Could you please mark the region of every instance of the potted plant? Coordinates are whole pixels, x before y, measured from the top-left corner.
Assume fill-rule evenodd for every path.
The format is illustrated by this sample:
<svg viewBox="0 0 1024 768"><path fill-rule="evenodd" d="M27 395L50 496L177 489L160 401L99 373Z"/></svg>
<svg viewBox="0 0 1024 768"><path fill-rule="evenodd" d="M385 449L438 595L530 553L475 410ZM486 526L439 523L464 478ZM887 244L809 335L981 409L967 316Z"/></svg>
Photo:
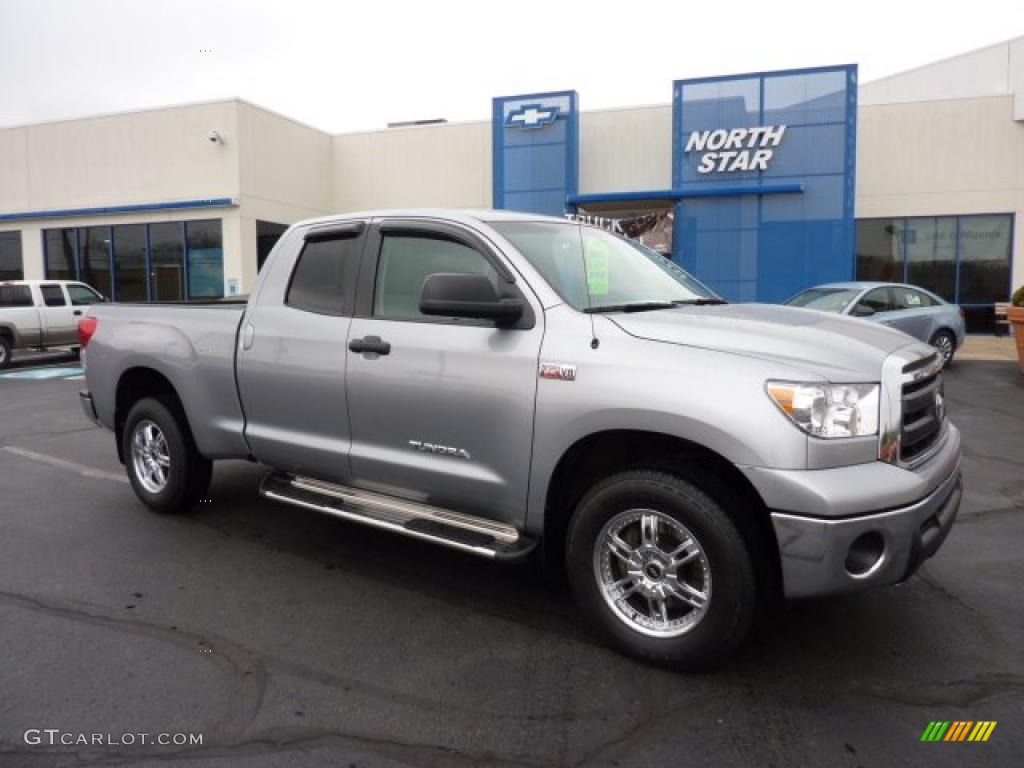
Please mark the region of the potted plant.
<svg viewBox="0 0 1024 768"><path fill-rule="evenodd" d="M1013 328L1013 334L1015 338L1018 356L1018 364L1023 374L1024 372L1024 286L1020 286L1014 293L1011 299L1011 305L1007 311L1008 318Z"/></svg>

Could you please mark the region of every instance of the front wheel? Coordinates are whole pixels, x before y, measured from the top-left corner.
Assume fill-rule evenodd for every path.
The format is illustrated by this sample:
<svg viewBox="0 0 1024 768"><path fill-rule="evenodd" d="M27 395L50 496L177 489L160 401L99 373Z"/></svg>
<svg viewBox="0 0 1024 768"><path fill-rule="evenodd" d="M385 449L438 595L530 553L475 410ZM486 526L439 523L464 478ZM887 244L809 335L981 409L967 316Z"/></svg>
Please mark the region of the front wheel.
<svg viewBox="0 0 1024 768"><path fill-rule="evenodd" d="M932 338L930 342L931 346L935 348L939 354L942 360L943 366L951 365L956 349L956 343L955 338L951 332L943 330L936 333Z"/></svg>
<svg viewBox="0 0 1024 768"><path fill-rule="evenodd" d="M11 364L12 350L12 345L9 339L4 335L0 335L0 370L6 369Z"/></svg>
<svg viewBox="0 0 1024 768"><path fill-rule="evenodd" d="M757 594L752 560L740 534L721 504L694 484L673 475L651 471L629 471L597 483L579 504L570 523L566 554L569 579L581 609L616 649L643 660L687 670L707 667L731 653L745 637L754 616Z"/></svg>
<svg viewBox="0 0 1024 768"><path fill-rule="evenodd" d="M212 470L211 462L199 454L194 444L183 414L176 404L153 398L144 398L136 403L128 413L122 438L123 454L130 482L137 496L150 508L160 513L174 513L188 510L205 494L209 486Z"/></svg>

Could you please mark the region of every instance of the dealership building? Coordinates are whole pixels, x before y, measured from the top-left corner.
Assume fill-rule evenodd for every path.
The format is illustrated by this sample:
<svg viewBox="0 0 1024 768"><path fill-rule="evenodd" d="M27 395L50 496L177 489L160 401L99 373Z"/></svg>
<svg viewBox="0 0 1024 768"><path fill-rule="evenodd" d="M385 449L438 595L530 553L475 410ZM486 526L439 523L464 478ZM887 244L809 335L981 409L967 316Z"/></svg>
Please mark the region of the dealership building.
<svg viewBox="0 0 1024 768"><path fill-rule="evenodd" d="M329 134L239 99L209 102L0 129L0 278L81 279L117 301L199 300L248 292L270 248L289 223L330 213L391 208L504 208L583 218L648 243L735 301L779 301L812 284L858 278L917 283L964 307L971 330L990 330L994 303L1007 300L1013 287L1024 284L1024 242L1014 234L1024 214L1024 41L1022 37L860 85L855 64L675 81L663 104L602 110L580 109L586 95L568 90L495 97L490 120L460 123L429 121L360 133Z"/></svg>

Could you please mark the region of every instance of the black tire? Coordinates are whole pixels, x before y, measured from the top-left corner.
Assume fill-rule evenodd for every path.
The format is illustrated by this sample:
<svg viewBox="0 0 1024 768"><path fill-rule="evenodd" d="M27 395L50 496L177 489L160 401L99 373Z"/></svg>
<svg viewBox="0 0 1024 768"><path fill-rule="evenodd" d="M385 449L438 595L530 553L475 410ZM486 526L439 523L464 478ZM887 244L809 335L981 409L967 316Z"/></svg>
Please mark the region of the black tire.
<svg viewBox="0 0 1024 768"><path fill-rule="evenodd" d="M729 656L747 635L756 611L758 595L753 562L744 540L722 505L692 482L664 472L639 470L620 473L596 484L581 500L570 521L566 549L567 573L578 604L589 619L613 647L634 658L678 669L695 670L707 668ZM646 634L634 623L616 611L605 598L595 554L605 526L628 517L629 510L652 510L679 523L699 545L710 576L704 614L682 633L672 637L654 637ZM687 608L674 598L676 611L686 612Z"/></svg>
<svg viewBox="0 0 1024 768"><path fill-rule="evenodd" d="M6 335L0 334L0 370L8 368L11 363L12 353L12 344L10 340Z"/></svg>
<svg viewBox="0 0 1024 768"><path fill-rule="evenodd" d="M193 507L207 492L212 474L212 462L198 453L180 405L168 399L145 398L135 403L128 414L122 436L122 447L126 469L133 489L140 500L155 511L168 514L185 512ZM144 422L155 425L164 438L168 463L164 485L161 489L147 488L147 480L140 476L133 442L137 428Z"/></svg>
<svg viewBox="0 0 1024 768"><path fill-rule="evenodd" d="M947 330L940 330L934 334L930 341L930 345L938 350L943 357L943 365L944 367L952 364L956 349L956 340L954 334Z"/></svg>

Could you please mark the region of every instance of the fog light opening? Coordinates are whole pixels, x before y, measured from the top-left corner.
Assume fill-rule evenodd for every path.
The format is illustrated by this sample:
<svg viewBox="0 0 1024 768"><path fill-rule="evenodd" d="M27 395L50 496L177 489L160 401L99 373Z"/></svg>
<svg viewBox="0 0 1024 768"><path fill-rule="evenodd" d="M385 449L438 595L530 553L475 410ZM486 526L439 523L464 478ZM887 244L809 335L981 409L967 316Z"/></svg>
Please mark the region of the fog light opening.
<svg viewBox="0 0 1024 768"><path fill-rule="evenodd" d="M875 571L882 561L885 549L885 542L881 534L876 531L870 531L857 537L850 546L845 562L846 571L853 577L864 577Z"/></svg>

